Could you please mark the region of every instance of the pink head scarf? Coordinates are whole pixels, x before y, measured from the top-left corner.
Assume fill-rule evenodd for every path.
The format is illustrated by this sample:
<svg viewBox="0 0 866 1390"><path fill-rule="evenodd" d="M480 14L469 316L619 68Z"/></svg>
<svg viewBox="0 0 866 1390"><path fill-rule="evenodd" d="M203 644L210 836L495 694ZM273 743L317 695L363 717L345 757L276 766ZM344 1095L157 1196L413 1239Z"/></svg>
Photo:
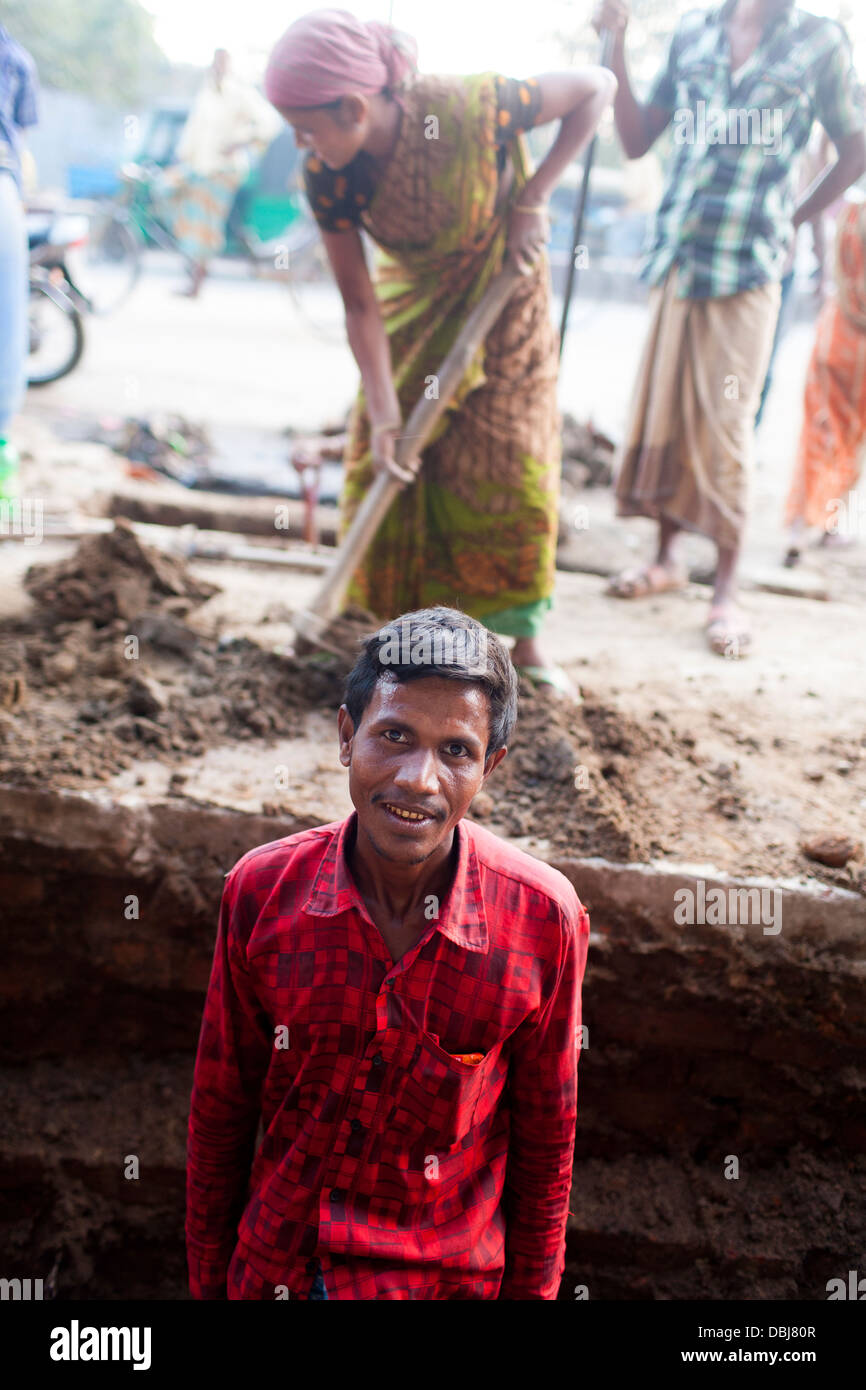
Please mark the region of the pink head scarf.
<svg viewBox="0 0 866 1390"><path fill-rule="evenodd" d="M376 21L362 22L345 10L325 9L308 13L290 26L272 50L265 74L265 93L271 104L283 108L303 108L323 105L351 93L371 95L387 88L393 92L399 89L416 66L417 46L411 37Z"/></svg>

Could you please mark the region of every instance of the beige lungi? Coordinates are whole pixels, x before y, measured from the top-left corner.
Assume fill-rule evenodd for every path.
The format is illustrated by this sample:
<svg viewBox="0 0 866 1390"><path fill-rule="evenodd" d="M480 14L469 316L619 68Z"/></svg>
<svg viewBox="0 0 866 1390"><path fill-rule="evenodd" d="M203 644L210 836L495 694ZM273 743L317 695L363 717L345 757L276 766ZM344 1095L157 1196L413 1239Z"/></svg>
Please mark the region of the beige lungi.
<svg viewBox="0 0 866 1390"><path fill-rule="evenodd" d="M769 360L781 296L781 284L773 282L729 296L701 299L676 297L677 267L651 292L649 329L634 394L616 482L617 514L668 518L686 529L703 533L725 548L739 545L748 512L753 470L754 423Z"/></svg>

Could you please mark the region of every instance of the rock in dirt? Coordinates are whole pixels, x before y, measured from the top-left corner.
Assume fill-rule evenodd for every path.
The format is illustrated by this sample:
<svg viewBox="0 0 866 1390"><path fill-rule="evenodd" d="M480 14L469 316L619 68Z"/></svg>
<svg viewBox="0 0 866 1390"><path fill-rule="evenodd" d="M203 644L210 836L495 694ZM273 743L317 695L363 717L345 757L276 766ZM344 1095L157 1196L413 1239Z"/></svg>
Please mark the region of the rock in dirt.
<svg viewBox="0 0 866 1390"><path fill-rule="evenodd" d="M188 656L198 643L198 635L182 621L168 613L146 611L135 619L134 629L141 642L146 642L161 650L184 656Z"/></svg>
<svg viewBox="0 0 866 1390"><path fill-rule="evenodd" d="M861 847L858 842L847 836L830 832L826 832L812 837L802 845L803 853L814 861L830 867L843 868L852 859L859 857Z"/></svg>
<svg viewBox="0 0 866 1390"><path fill-rule="evenodd" d="M169 598L183 598L200 604L219 591L217 586L195 579L182 560L143 543L125 521L117 520L111 533L87 538L81 543L73 556L53 564L32 566L25 577L25 588L37 604L57 622L90 619L99 628L117 618L132 619Z"/></svg>
<svg viewBox="0 0 866 1390"><path fill-rule="evenodd" d="M143 673L137 673L130 680L126 704L131 713L151 718L163 712L168 706L168 696L164 688L156 679Z"/></svg>
<svg viewBox="0 0 866 1390"><path fill-rule="evenodd" d="M577 487L605 487L610 485L613 475L613 463L616 447L614 442L589 423L581 422L567 412L562 417L562 474Z"/></svg>
<svg viewBox="0 0 866 1390"><path fill-rule="evenodd" d="M24 706L27 700L27 684L25 678L19 672L10 675L0 676L0 707L6 710L14 711Z"/></svg>
<svg viewBox="0 0 866 1390"><path fill-rule="evenodd" d="M67 649L63 649L55 655L46 658L43 663L43 669L49 681L53 684L59 684L70 679L74 676L78 664L74 652Z"/></svg>

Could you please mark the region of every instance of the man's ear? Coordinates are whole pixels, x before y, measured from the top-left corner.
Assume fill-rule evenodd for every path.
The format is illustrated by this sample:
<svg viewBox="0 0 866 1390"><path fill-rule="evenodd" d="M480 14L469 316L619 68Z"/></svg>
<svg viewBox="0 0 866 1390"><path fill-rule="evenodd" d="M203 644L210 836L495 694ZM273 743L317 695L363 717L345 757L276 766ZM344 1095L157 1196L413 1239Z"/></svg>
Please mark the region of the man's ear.
<svg viewBox="0 0 866 1390"><path fill-rule="evenodd" d="M482 784L486 781L495 768L503 761L507 754L507 747L504 746L489 754L485 761Z"/></svg>
<svg viewBox="0 0 866 1390"><path fill-rule="evenodd" d="M352 745L354 734L354 726L346 705L342 704L338 713L339 758L342 765L346 767L350 766Z"/></svg>

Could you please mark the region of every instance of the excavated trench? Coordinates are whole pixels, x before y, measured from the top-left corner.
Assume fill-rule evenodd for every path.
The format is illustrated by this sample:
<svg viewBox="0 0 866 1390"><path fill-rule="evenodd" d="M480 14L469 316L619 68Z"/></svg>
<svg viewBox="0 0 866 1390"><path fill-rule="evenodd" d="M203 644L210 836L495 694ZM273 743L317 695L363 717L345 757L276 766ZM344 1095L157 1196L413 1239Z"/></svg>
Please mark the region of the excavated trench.
<svg viewBox="0 0 866 1390"><path fill-rule="evenodd" d="M560 1297L571 1300L581 1285L592 1299L825 1299L827 1280L862 1266L866 1225L866 1078L861 955L863 899L837 889L784 888L784 930L769 936L758 927L676 926L672 896L688 874L568 857L556 850L548 856L571 878L592 913L593 932L584 993L587 1045L580 1062L579 1113L566 1270ZM186 1298L183 1225L185 1129L192 1069L223 873L247 848L304 827L304 820L220 810L186 801L0 786L0 889L4 957L17 965L3 974L5 1131L0 1159L5 1274L45 1278L60 1298Z"/></svg>
<svg viewBox="0 0 866 1390"><path fill-rule="evenodd" d="M185 1136L192 1072L224 873L248 848L346 813L346 786L333 782L333 713L341 698L342 676L316 660L277 657L270 641L222 640L206 609L214 588L122 527L26 577L33 609L0 625L0 932L4 956L0 1082L8 1121L0 1141L0 1213L6 1277L42 1278L58 1298L184 1298L186 1290L183 1226ZM750 794L733 758L722 764L658 710L639 721L590 696L574 710L522 691L520 718L506 761L472 805L472 815L563 869L590 910L593 929L584 993L586 1040L579 1071L579 1115L563 1299L700 1298L826 1298L826 1282L863 1266L866 1226L866 1050L862 966L866 883L841 868L798 881L803 866L789 837L739 813ZM739 885L659 857L697 821L706 855L727 844L733 817L740 835L732 859L781 897L781 928L677 925L674 895L703 876L729 894ZM292 789L274 793L274 764L291 764ZM129 633L141 642L140 660L128 661Z"/></svg>

